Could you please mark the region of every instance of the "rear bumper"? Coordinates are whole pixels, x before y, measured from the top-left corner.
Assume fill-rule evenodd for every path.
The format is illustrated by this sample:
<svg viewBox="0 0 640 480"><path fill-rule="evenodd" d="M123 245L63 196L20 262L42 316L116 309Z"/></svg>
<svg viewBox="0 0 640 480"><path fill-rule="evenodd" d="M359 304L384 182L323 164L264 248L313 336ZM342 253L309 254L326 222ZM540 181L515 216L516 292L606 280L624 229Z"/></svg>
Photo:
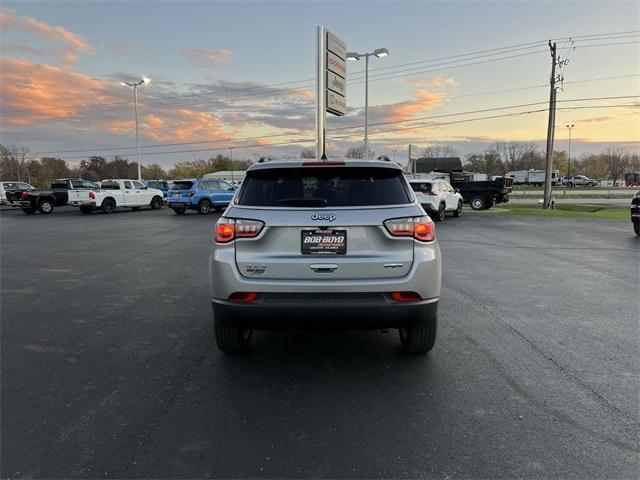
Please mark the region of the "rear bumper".
<svg viewBox="0 0 640 480"><path fill-rule="evenodd" d="M267 294L260 295L253 303L237 303L212 299L214 316L226 323L255 329L308 328L359 329L393 328L413 324L426 315L436 314L438 303L437 298L417 302L405 303L396 302L385 295L373 293L365 297L356 295L349 302L349 296L345 295L337 299L333 296L292 295L288 298L281 296L272 297Z"/></svg>
<svg viewBox="0 0 640 480"><path fill-rule="evenodd" d="M69 205L79 207L81 206L85 206L96 207L97 205L95 201L83 201L77 200L75 201L71 201L70 200Z"/></svg>

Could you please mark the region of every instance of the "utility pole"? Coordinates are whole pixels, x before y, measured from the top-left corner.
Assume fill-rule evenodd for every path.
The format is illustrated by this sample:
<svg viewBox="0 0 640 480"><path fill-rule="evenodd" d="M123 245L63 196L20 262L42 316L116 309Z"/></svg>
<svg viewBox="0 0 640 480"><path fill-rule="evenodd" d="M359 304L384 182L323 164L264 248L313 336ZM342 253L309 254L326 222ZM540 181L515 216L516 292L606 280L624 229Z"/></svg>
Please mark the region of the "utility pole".
<svg viewBox="0 0 640 480"><path fill-rule="evenodd" d="M556 43L549 42L549 46L552 59L552 66L550 80L550 91L549 112L546 151L546 160L545 181L544 192L543 209L549 209L551 204L552 183L551 185L553 161L553 153L555 125L556 95L556 66L557 62L556 55Z"/></svg>
<svg viewBox="0 0 640 480"><path fill-rule="evenodd" d="M234 181L234 175L233 156L233 147L229 147L230 152L231 168L231 180L232 186L234 186L235 188Z"/></svg>

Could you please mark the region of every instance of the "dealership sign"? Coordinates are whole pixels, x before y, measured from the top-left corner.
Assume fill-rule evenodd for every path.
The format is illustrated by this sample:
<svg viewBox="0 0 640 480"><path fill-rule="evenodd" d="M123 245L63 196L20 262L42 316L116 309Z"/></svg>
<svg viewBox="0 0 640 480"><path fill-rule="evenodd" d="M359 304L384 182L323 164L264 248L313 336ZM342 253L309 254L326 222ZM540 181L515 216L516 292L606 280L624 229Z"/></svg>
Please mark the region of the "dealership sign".
<svg viewBox="0 0 640 480"><path fill-rule="evenodd" d="M346 79L347 75L346 58L346 44L330 32L326 30L326 39L325 43L326 49L325 56L326 60L325 79L325 85L326 111L338 116L343 116L346 112Z"/></svg>

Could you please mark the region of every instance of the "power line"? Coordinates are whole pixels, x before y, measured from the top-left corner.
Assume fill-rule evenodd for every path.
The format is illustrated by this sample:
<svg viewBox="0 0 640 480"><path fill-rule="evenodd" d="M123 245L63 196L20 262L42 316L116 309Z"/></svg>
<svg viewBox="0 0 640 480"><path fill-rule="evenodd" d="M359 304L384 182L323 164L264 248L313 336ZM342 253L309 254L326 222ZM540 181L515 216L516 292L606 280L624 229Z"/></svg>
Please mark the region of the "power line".
<svg viewBox="0 0 640 480"><path fill-rule="evenodd" d="M376 126L419 121L423 120L488 112L502 110L540 105L547 102L545 101L528 103L459 112L406 119L383 122L372 123L371 126ZM172 146L194 145L210 143L220 143L224 142L233 143L240 141L283 137L308 134L310 132L298 132L296 133L287 133L257 136L196 141L143 145L142 148L164 148ZM119 147L78 149L70 150L61 150L37 152L41 154L72 153L103 151L116 151L129 150L135 148L135 146L128 147ZM559 100L558 103L587 101L639 98L640 95L633 95L629 96L617 96L595 97ZM348 126L336 127L326 130L329 131L337 131L362 128L362 124Z"/></svg>

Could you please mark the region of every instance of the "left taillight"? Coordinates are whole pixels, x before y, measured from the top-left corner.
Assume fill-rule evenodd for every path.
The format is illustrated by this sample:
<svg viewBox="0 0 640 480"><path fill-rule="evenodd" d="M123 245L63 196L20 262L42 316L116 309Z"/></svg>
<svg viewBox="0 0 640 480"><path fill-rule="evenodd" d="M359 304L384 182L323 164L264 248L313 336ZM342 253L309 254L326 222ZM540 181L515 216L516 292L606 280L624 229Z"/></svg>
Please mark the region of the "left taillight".
<svg viewBox="0 0 640 480"><path fill-rule="evenodd" d="M91 191L90 191L88 195L89 197L89 199L95 200L96 196L95 198L95 193Z"/></svg>
<svg viewBox="0 0 640 480"><path fill-rule="evenodd" d="M252 238L258 236L264 225L264 222L257 220L238 219L228 218L220 218L217 222L215 228L215 241L218 243L227 243L232 241L237 238Z"/></svg>
<svg viewBox="0 0 640 480"><path fill-rule="evenodd" d="M384 222L384 225L388 232L393 236L408 236L424 242L429 242L435 240L435 226L430 217L426 216L416 217L389 219Z"/></svg>
<svg viewBox="0 0 640 480"><path fill-rule="evenodd" d="M22 192L21 193L21 197L23 198L27 198L28 196L28 191L24 191Z"/></svg>

